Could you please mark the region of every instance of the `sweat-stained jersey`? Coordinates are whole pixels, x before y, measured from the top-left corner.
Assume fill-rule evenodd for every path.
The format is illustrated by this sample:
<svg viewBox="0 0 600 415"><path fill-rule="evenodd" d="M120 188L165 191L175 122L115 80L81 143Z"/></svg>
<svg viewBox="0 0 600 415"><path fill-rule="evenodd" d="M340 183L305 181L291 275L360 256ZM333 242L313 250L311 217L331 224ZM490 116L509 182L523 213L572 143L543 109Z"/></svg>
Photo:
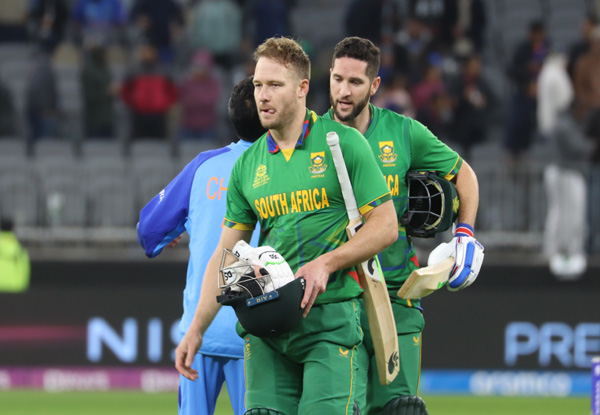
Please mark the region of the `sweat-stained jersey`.
<svg viewBox="0 0 600 415"><path fill-rule="evenodd" d="M258 220L261 228L258 244L272 246L285 258L295 273L301 266L338 247L347 241L346 230L348 219L344 202L330 150L326 142L326 133L336 131L340 138L340 144L359 209L363 214L390 199L390 192L367 142L358 131L318 116L308 110L303 132L287 161L285 151L281 151L269 133L265 134L247 151L242 155L233 168L227 195L227 212L225 216L225 225L240 230L252 229ZM351 274L352 268L339 271L330 275L326 292L317 297L315 305L346 300L359 296L363 291Z"/></svg>
<svg viewBox="0 0 600 415"><path fill-rule="evenodd" d="M220 237L222 220L224 216L229 175L236 160L252 143L241 140L225 147L200 153L157 195L141 210L139 222L137 227L138 239L148 257L152 258L158 255L164 247L186 230L190 237L189 249L190 255L188 264L186 284L183 295L183 314L180 324L180 333L186 333L194 316L199 299L205 269L208 262L217 246ZM231 307L222 307L204 335L200 353L216 356L243 358L243 343L235 331L237 317ZM256 246L256 233L250 243Z"/></svg>
<svg viewBox="0 0 600 415"><path fill-rule="evenodd" d="M392 111L370 105L371 123L364 135L377 159L377 163L384 175L390 190L399 221L407 208L408 190L405 176L408 171L434 171L449 181L455 176L462 164L462 160L457 153L439 140L420 122ZM392 301L414 306L421 307L418 300L403 300L397 296L397 292L413 270L419 268L414 247L403 226L399 224L398 241L378 255ZM333 120L334 116L332 108L323 117Z"/></svg>

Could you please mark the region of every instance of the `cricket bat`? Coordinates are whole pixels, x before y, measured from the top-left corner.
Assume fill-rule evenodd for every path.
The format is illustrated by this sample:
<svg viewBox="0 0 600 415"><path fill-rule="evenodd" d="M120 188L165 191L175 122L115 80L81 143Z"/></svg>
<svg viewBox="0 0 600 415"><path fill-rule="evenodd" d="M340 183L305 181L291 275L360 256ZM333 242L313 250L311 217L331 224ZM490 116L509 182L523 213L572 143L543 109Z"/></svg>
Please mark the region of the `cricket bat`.
<svg viewBox="0 0 600 415"><path fill-rule="evenodd" d="M363 297L371 333L380 383L386 385L392 382L399 372L400 368L399 361L399 351L396 326L387 287L377 257L373 257L356 266L360 283L364 291ZM349 240L353 238L363 224L358 208L339 143L339 136L334 132L328 132L327 137L327 143L330 148L350 222L346 228Z"/></svg>
<svg viewBox="0 0 600 415"><path fill-rule="evenodd" d="M450 274L455 262L455 257L449 257L438 263L433 265L417 269L413 271L397 293L398 296L404 299L415 299L424 297L439 289L445 285L449 279Z"/></svg>

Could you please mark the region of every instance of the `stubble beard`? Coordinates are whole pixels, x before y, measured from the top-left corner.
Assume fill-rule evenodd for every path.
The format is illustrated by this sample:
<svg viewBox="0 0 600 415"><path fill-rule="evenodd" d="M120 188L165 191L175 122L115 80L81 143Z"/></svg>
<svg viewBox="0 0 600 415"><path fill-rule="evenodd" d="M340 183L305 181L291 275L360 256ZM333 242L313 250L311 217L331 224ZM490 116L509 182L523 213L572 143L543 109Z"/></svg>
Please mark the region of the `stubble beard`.
<svg viewBox="0 0 600 415"><path fill-rule="evenodd" d="M263 128L271 130L277 130L283 128L294 120L298 107L298 103L292 100L286 102L281 105L281 110L278 110L276 114L279 115L274 119L267 121L260 120Z"/></svg>
<svg viewBox="0 0 600 415"><path fill-rule="evenodd" d="M340 114L337 110L337 103L334 99L330 93L330 102L332 106L334 114L337 120L343 122L353 121L363 110L369 103L370 95L368 92L365 97L360 101L354 105L353 109L350 114L344 115Z"/></svg>

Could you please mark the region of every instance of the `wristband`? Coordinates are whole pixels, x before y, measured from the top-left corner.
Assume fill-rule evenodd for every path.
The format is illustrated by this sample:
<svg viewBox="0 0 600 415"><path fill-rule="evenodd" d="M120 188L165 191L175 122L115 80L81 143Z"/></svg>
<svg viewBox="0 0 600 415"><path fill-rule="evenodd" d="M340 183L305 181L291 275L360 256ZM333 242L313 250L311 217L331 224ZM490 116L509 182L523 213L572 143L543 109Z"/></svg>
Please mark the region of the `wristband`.
<svg viewBox="0 0 600 415"><path fill-rule="evenodd" d="M470 237L474 237L474 232L473 227L466 223L460 223L456 225L455 236L455 237L466 236Z"/></svg>

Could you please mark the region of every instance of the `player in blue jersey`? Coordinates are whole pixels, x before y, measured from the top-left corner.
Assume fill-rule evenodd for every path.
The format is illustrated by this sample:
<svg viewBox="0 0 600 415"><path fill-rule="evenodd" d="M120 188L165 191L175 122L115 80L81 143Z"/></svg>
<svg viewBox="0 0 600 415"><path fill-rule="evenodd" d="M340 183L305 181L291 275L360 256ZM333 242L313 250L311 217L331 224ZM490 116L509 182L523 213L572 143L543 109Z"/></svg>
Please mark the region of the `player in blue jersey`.
<svg viewBox="0 0 600 415"><path fill-rule="evenodd" d="M137 231L138 239L150 259L157 256L165 246L176 244L180 235L186 230L190 238L190 256L183 304L184 310L180 325L181 337L186 333L196 310L199 299L205 267L216 247L221 233L221 224L225 213L226 191L231 170L236 160L258 138L265 132L260 123L254 99L254 87L251 78L247 78L234 87L229 102L229 116L240 141L222 148L201 153L193 160L157 195L141 210ZM224 381L226 381L234 413L240 415L245 412L244 399L245 389L243 363L243 341L235 332L236 315L231 307L222 307L213 322L202 334L202 345L190 368L199 374L195 382L181 376L179 392L179 415L213 414L217 398Z"/></svg>

